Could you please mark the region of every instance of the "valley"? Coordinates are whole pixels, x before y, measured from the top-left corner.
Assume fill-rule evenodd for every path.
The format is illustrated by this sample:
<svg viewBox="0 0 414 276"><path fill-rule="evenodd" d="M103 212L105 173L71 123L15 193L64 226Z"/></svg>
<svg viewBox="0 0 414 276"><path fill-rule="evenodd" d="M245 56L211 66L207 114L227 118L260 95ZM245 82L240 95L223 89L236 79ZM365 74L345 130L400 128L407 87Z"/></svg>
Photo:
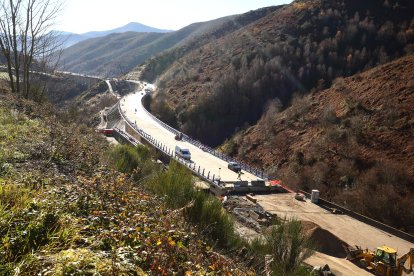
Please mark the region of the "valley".
<svg viewBox="0 0 414 276"><path fill-rule="evenodd" d="M154 28L136 22L107 31L80 34L60 33L68 43L62 50L44 51L34 58L27 49L12 46L18 41L1 34L0 119L0 274L9 275L23 273L62 275L86 274L119 275L309 275L314 266L322 268L313 275L326 275L321 271L325 264L334 275L362 275L383 274L385 268L397 275L409 275L409 262L414 263L414 173L414 3L409 0L364 1L350 0L295 0L288 4L262 8L189 25L175 31ZM2 15L0 25L7 34L6 21ZM394 262L405 253L403 262ZM350 246L360 246L361 250L351 250ZM382 257L372 255L377 248ZM4 4L0 11L7 14Z"/></svg>
<svg viewBox="0 0 414 276"><path fill-rule="evenodd" d="M310 202L309 198L304 201L300 201L294 198L294 193L285 191L285 193L267 194L255 194L253 198L257 200L256 205L261 207L264 211L283 219L298 219L304 226L305 232L316 233L322 230L322 234L312 234L318 248L314 256L308 258L305 262L313 266L321 266L328 264L335 275L346 275L351 272L360 275L371 275L364 270L359 268L353 263L345 259L346 253L343 246L356 245L366 248L373 249L380 245L385 244L398 249L399 252L407 252L413 247L414 243L406 240L341 213L334 213ZM142 98L147 92L143 88L120 100L120 110L128 120L117 124L122 130L130 133L134 137L143 136L136 140L141 142L143 138L148 139L147 135L157 142L151 142L166 152L171 154L175 145L184 145L184 142L174 141L174 133L150 116L142 105ZM208 152L202 151L199 147L186 143L192 155L190 166L193 162L194 167L201 166L202 171L205 167L209 172L215 172L223 182L232 182L237 183L239 180L234 173L226 169L226 162L214 157ZM244 234L246 230L250 238L261 235L261 230L248 226L239 226L237 230ZM257 180L256 176L243 173L242 180L250 181ZM126 129L124 125L131 124L130 130L136 128L144 131L145 135ZM233 197L239 202L244 200L229 194L227 199L233 201ZM217 193L215 189L209 188L213 193ZM235 208L240 208L235 202ZM227 202L222 202L225 207ZM255 191L251 190L252 196ZM142 88L148 85L141 85Z"/></svg>

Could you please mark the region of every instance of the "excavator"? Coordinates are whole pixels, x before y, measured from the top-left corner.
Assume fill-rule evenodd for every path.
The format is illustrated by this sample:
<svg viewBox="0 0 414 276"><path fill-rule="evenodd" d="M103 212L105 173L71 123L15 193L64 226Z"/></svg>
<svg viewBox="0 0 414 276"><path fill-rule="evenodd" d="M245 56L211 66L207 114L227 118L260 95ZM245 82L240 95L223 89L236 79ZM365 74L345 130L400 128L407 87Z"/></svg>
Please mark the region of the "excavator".
<svg viewBox="0 0 414 276"><path fill-rule="evenodd" d="M361 267L371 272L376 275L387 276L400 276L404 274L409 274L413 272L414 260L414 248L410 248L409 252L398 258L397 257L397 251L387 246L381 246L376 249L375 252L370 250L366 249L365 250L358 246L354 247L348 246L343 246L347 254L347 259L355 263ZM409 268L405 268L405 264L408 259L409 261Z"/></svg>

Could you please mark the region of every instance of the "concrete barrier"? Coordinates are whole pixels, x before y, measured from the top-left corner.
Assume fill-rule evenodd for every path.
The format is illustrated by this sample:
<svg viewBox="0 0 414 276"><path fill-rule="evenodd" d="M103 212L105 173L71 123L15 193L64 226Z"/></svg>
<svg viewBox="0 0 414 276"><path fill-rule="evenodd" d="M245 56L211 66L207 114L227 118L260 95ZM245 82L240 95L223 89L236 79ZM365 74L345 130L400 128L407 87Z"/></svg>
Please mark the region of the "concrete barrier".
<svg viewBox="0 0 414 276"><path fill-rule="evenodd" d="M350 210L344 207L319 197L318 205L322 207L326 207L330 209L336 209L341 211L342 213L360 221L367 224L384 231L395 236L410 242L414 244L414 236L410 234L400 230L393 227L370 218L356 212ZM310 198L311 194L307 192L301 190L299 191L303 193Z"/></svg>

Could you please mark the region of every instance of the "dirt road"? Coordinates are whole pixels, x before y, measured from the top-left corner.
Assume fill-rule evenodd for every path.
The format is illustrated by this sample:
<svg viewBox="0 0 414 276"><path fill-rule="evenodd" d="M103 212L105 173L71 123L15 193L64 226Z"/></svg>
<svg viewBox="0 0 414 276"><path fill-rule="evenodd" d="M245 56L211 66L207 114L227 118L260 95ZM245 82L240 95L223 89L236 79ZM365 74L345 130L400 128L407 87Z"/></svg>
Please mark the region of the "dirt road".
<svg viewBox="0 0 414 276"><path fill-rule="evenodd" d="M323 229L330 232L331 236L327 235L328 238L342 241L352 246L356 245L373 250L377 247L383 245L389 246L397 250L400 255L405 254L410 248L414 248L414 244L397 237L378 229L345 215L333 214L322 208L310 202L310 200L302 201L295 200L292 193L286 194L256 195L257 203L262 206L264 210L283 218L295 218L301 221L313 222ZM328 264L339 275L365 275L366 271L360 269L354 264L344 259L337 256L330 256L322 253L318 253L307 260L308 264L321 266Z"/></svg>

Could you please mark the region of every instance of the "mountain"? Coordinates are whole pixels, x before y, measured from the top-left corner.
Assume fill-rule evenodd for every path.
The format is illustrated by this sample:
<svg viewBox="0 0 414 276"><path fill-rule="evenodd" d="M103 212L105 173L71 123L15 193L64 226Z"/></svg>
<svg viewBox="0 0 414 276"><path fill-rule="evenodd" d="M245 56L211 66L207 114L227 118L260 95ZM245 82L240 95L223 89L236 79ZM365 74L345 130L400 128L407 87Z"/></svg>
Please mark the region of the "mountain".
<svg viewBox="0 0 414 276"><path fill-rule="evenodd" d="M172 32L172 30L166 30L154 28L140 23L132 22L124 26L110 30L104 31L95 31L89 32L82 34L83 36L87 38L91 38L100 37L115 33L136 32L141 32L145 33L148 32L161 33L165 33Z"/></svg>
<svg viewBox="0 0 414 276"><path fill-rule="evenodd" d="M413 76L414 54L402 58L351 77L336 80L331 88L300 97L295 99L290 107L282 111L278 111L277 104L269 106L266 113L257 124L239 133L226 143L223 149L235 154L239 158L249 161L257 166L266 168L271 175L277 176L293 189L319 189L324 198L328 198L351 209L414 234L414 139L414 81Z"/></svg>
<svg viewBox="0 0 414 276"><path fill-rule="evenodd" d="M140 23L132 22L124 26L110 30L104 31L93 31L81 34L72 33L68 32L54 31L59 34L59 40L63 42L65 48L69 47L75 44L87 39L106 36L110 34L116 33L135 32L145 32L162 33L173 32L170 30L166 30L154 28Z"/></svg>
<svg viewBox="0 0 414 276"><path fill-rule="evenodd" d="M108 35L104 37L93 38L85 40L65 49L62 54L60 64L62 70L91 75L108 76L117 76L121 72L127 71L150 56L153 52L151 45L167 34L159 33L144 33L128 32L126 33L116 33Z"/></svg>
<svg viewBox="0 0 414 276"><path fill-rule="evenodd" d="M414 30L414 2L406 0L378 2L374 0L363 1L349 0L297 0L274 11L234 31L195 47L181 46L183 50L172 49L150 59L141 66L141 75L144 79L156 81L158 89L150 104L151 112L197 140L221 149L234 157L266 170L271 177L279 178L293 189L319 189L323 197L403 230L414 233L414 208L412 199L414 195L414 120L413 106Z"/></svg>
<svg viewBox="0 0 414 276"><path fill-rule="evenodd" d="M194 44L199 45L228 33L264 16L277 8L272 7L255 12L249 13L249 15L231 16L221 18L205 22L194 23L177 31L166 33L142 33L130 32L119 34L113 34L103 37L95 38L83 41L64 50L61 59L62 70L80 73L110 77L124 75L149 58L174 47L194 48ZM239 17L244 20L238 20Z"/></svg>
<svg viewBox="0 0 414 276"><path fill-rule="evenodd" d="M279 100L283 109L290 105L294 93L305 94L312 90L319 90L329 87L334 79L340 77L349 76L387 62L414 51L414 20L412 12L414 5L414 1L387 1L388 5L380 5L374 0L366 1L362 4L357 1L302 0L285 6L235 31L218 38L210 37L207 43L193 48L184 46L184 53L176 58L175 49L161 54L146 62L142 70L144 79L157 80L159 89L158 98L154 99L153 112L162 118L164 111L166 119L172 117L170 113L175 113L177 124L185 133L212 146L220 145L239 129L249 125L254 125L261 117L266 106L273 100ZM165 69L157 70L165 67L164 60L171 61ZM157 107L161 107L163 111L157 111ZM165 108L164 101L169 109Z"/></svg>

